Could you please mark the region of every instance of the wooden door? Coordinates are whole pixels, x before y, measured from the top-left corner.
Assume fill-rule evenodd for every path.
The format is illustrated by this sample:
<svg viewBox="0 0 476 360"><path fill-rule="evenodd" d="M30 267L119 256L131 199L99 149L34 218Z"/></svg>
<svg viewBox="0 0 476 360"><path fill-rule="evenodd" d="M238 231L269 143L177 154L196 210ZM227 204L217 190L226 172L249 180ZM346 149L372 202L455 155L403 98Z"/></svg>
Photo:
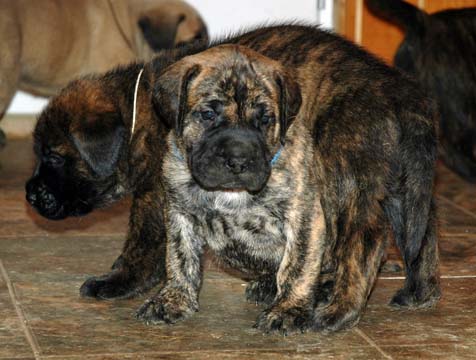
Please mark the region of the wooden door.
<svg viewBox="0 0 476 360"><path fill-rule="evenodd" d="M336 31L342 35L363 46L367 49L385 60L386 62L391 63L395 52L403 37L402 31L397 27L374 16L366 7L364 0L334 0L335 27ZM429 13L451 8L476 7L476 0L406 0L411 3L423 9Z"/></svg>

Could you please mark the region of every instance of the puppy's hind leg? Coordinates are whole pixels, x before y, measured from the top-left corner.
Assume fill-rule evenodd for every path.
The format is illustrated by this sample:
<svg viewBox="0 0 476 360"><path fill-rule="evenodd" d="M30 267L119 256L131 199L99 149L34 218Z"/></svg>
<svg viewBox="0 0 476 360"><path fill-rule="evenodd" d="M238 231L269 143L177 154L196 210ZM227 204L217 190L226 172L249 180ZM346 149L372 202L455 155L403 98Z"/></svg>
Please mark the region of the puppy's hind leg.
<svg viewBox="0 0 476 360"><path fill-rule="evenodd" d="M395 307L416 308L430 307L438 301L441 295L439 284L438 269L437 227L436 211L434 201L432 198L427 217L423 214L415 215L411 222L411 227L407 227L407 233L405 238L396 239L405 262L406 278L404 287L395 294L390 304Z"/></svg>
<svg viewBox="0 0 476 360"><path fill-rule="evenodd" d="M401 176L400 190L396 201L394 204L396 217L399 221L393 221L396 242L404 260L406 275L404 287L396 293L391 302L392 306L411 308L428 307L433 305L440 297L438 269L437 224L435 202L433 196L434 164L436 157L436 138L428 129L422 128L421 121L415 121L414 126L419 126L412 134L405 137L402 146L403 152L402 156L405 176Z"/></svg>
<svg viewBox="0 0 476 360"><path fill-rule="evenodd" d="M385 249L389 231L383 226L377 225L372 228L352 226L356 231L348 235L342 234L336 244L335 252L337 269L333 286L328 297L330 301L325 301L321 306L318 301L314 316L314 329L320 331L335 331L352 327L357 324L366 305L367 300L374 285ZM318 289L315 293L319 294L324 292Z"/></svg>
<svg viewBox="0 0 476 360"><path fill-rule="evenodd" d="M112 266L112 271L101 276L92 277L86 280L80 289L80 296L85 297L91 297L99 299L107 299L130 298L146 292L163 280L165 280L165 230L161 205L160 196L154 192L149 192L134 199L131 211L128 238L121 254Z"/></svg>
<svg viewBox="0 0 476 360"><path fill-rule="evenodd" d="M255 279L251 280L248 284L245 291L246 299L249 303L264 304L268 305L272 303L276 295L277 290L276 279L276 274L267 274Z"/></svg>

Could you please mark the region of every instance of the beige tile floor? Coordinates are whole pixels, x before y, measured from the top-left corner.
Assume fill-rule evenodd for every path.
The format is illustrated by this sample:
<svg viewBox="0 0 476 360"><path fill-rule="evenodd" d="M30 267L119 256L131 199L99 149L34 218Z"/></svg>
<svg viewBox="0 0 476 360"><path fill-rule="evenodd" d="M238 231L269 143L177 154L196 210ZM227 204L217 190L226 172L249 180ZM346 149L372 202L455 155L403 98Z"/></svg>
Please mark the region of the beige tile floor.
<svg viewBox="0 0 476 360"><path fill-rule="evenodd" d="M0 359L277 359L281 358L302 359L417 359L476 359L476 186L465 183L440 165L437 192L441 218L441 261L443 298L436 308L417 312L392 310L386 305L392 294L402 284L402 273L385 274L380 277L359 327L336 334L326 335L314 333L285 337L277 335L262 335L251 327L261 308L244 302L244 281L226 274L210 264L201 295L201 310L191 319L173 326L146 326L133 318L134 311L145 299L100 302L78 298L78 289L87 276L106 272L120 250L127 226L129 204L127 200L109 209L96 212L84 218L53 222L41 218L30 209L24 200L23 186L31 171L33 160L30 140L10 140L6 148L0 151Z"/></svg>

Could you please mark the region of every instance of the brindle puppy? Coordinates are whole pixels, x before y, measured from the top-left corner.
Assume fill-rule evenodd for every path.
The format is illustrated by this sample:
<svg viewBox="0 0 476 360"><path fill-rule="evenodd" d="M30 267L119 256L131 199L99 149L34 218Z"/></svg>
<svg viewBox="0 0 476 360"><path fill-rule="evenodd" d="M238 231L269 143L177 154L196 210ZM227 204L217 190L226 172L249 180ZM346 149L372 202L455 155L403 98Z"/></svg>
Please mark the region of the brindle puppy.
<svg viewBox="0 0 476 360"><path fill-rule="evenodd" d="M164 203L167 236L166 285L139 310L138 317L148 322L174 323L199 310L198 297L202 281L201 259L207 245L228 265L261 278L248 289L248 294L258 300L273 299L257 320L256 327L266 332L274 330L287 331L311 329L332 331L353 326L359 321L374 283L388 237L395 236L406 264L407 278L404 287L393 297L392 304L410 308L432 306L440 295L437 272L437 243L432 189L436 145L434 109L415 84L343 40L313 29L304 34L297 28L289 28L285 40L277 32L269 37L263 53L275 57L279 62L244 47L232 45L220 46L181 60L167 69L156 81L156 109L161 119L173 129L167 136L168 149L163 160L163 178L165 191L160 199ZM334 268L334 281L327 301L320 303L322 294L330 291L320 275L324 265Z"/></svg>
<svg viewBox="0 0 476 360"><path fill-rule="evenodd" d="M101 75L74 81L51 101L39 118L34 134L34 150L38 160L34 174L26 185L26 199L43 216L55 220L71 216L82 216L97 208L104 207L133 192L129 231L123 253L113 265L113 270L104 276L91 278L81 287L81 295L102 298L122 298L134 296L155 286L164 275L164 262L156 260L164 257L164 231L161 204L156 201L160 174L154 167L159 168L161 159L153 154L161 152L164 147L165 132L153 113L151 106L151 72L146 68L142 75L137 95L137 117L134 133L131 124L133 110L134 86L143 64L136 64Z"/></svg>

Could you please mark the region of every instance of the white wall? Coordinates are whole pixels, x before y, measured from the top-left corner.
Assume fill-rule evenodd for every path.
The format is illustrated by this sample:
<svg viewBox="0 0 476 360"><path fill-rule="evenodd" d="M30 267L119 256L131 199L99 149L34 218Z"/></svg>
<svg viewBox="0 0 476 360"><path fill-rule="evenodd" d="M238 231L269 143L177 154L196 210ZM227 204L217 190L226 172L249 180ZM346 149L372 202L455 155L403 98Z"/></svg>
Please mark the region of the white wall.
<svg viewBox="0 0 476 360"><path fill-rule="evenodd" d="M318 18L317 4L317 0L188 0L189 3L197 8L204 18L208 26L211 36L214 37L225 35L231 31L235 31L247 27L279 21L303 20L312 23L316 23Z"/></svg>
<svg viewBox="0 0 476 360"><path fill-rule="evenodd" d="M209 31L212 38L219 37L246 27L260 24L284 21L297 20L312 23L317 23L319 19L323 27L331 28L332 24L332 0L188 0L188 2L197 8L202 15L208 26ZM31 96L22 92L18 92L8 110L9 113L38 113L46 105L46 99ZM325 9L319 12L318 9L318 2L326 4Z"/></svg>

